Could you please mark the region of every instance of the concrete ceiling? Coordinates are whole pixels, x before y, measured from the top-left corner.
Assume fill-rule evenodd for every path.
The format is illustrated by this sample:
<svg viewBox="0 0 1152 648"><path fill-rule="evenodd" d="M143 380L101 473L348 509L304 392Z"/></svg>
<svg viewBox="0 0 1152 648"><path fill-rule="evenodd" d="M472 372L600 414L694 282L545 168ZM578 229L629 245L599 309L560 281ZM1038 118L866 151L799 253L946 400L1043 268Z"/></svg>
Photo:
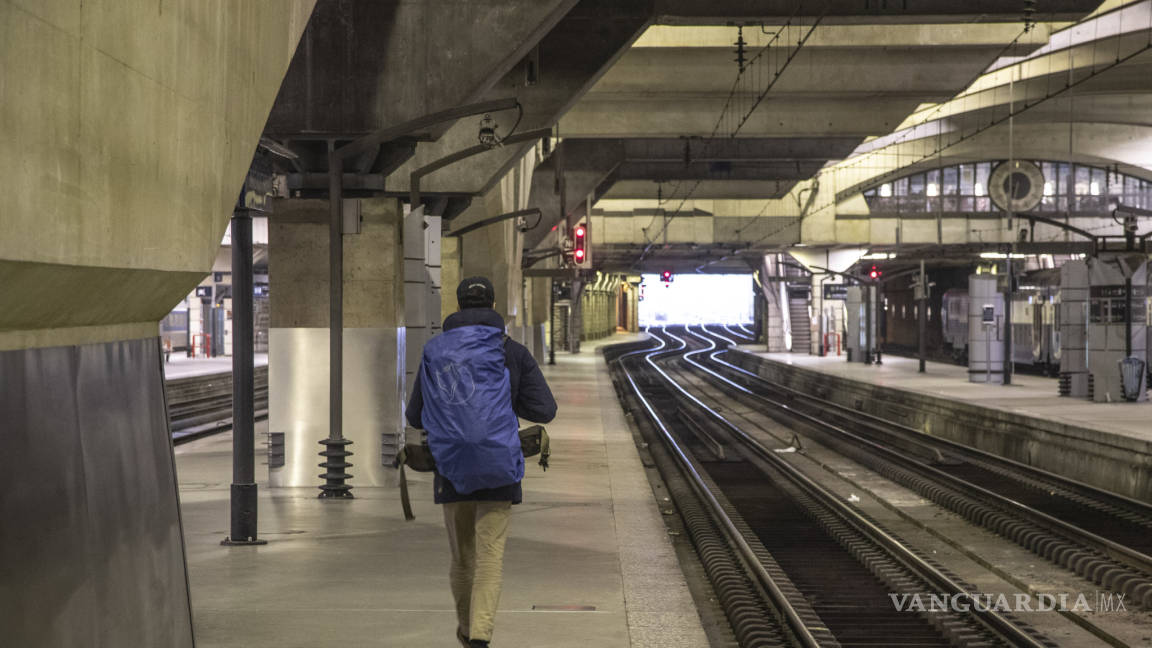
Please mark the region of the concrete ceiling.
<svg viewBox="0 0 1152 648"><path fill-rule="evenodd" d="M300 154L283 168L298 188L323 193L326 147L358 134L451 105L514 96L523 108L517 132L557 126L562 154L546 157L533 176L530 204L542 209L544 221L524 242L533 248L556 223L578 219L592 198L664 200L674 212L697 199L779 199L869 140L893 133L922 107L947 101L965 89L996 61L1029 55L1047 43L1051 34L1100 7L1100 0L1039 0L1036 28L1022 40L1021 4L996 0L812 0L589 0L509 1L501 11L483 11L462 0L420 7L403 1L321 0L270 118L265 134ZM391 145L357 166L345 186L367 192L406 195L411 171L476 144L477 119L469 118ZM490 191L535 142L525 142L486 152L423 177L420 190L446 214L459 213L470 199ZM734 91L736 24L742 24L749 57L776 38L777 46ZM1120 124L1148 102L1135 96L1096 104L1101 119ZM1132 71L1107 87L1147 85L1141 71ZM493 115L506 135L518 115L511 111ZM771 80L771 90L750 110ZM748 112L735 138L728 136ZM560 165L566 182L556 182ZM808 37L798 51L792 43Z"/></svg>
<svg viewBox="0 0 1152 648"><path fill-rule="evenodd" d="M857 16L851 21L831 21L816 27L733 138L712 136L727 102L739 103L738 120L772 76L765 74L732 92L738 69L734 59L735 26L652 26L561 120L559 131L572 140L622 142L630 161L602 170L592 198L649 199L656 206L658 187L667 209L675 211L697 199L776 199L832 162L845 158L865 139L889 134L922 105L948 100L962 90L1002 55L1027 55L1043 43L1015 43L1021 29L1020 23L958 24L949 21L893 24L888 19ZM718 242L686 248L618 245L595 262L627 267L650 255L690 264L693 253L703 258L732 257L732 248ZM751 57L781 29L779 23L745 28L743 34ZM569 224L583 214L583 200L568 201ZM785 31L790 43L809 28L796 26ZM790 50L782 47L770 69L779 69ZM1040 25L1045 35L1055 26ZM731 121L719 130L732 132ZM545 209L556 220L560 214Z"/></svg>
<svg viewBox="0 0 1152 648"><path fill-rule="evenodd" d="M1152 179L1152 31L1152 3L1145 0L1096 16L1078 26L1056 33L1049 44L1026 58L1005 58L956 97L936 105L927 105L907 118L898 130L859 147L852 158L825 171L834 180L838 200L845 201L864 187L908 173L917 168L971 160L1004 159L1010 155L1025 158L1084 162L1117 168L1126 173Z"/></svg>

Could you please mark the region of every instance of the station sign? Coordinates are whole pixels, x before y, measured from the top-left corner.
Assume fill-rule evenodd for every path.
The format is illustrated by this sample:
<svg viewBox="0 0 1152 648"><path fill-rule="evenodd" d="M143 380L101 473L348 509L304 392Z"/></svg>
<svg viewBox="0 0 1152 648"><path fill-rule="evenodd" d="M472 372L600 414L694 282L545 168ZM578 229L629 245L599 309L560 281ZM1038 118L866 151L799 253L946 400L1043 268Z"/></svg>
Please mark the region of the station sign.
<svg viewBox="0 0 1152 648"><path fill-rule="evenodd" d="M212 298L213 290L212 286L196 286L196 297L205 298Z"/></svg>
<svg viewBox="0 0 1152 648"><path fill-rule="evenodd" d="M258 154L253 160L251 164L238 200L237 208L267 213L272 211L272 198L275 192L274 181L274 171L270 162Z"/></svg>
<svg viewBox="0 0 1152 648"><path fill-rule="evenodd" d="M1144 322L1147 318L1145 294L1146 287L1142 285L1132 285L1131 290L1131 298L1132 314L1128 312L1128 300L1125 286L1120 284L1091 286L1090 291L1089 318L1090 323L1110 324L1115 323L1124 323L1130 319L1136 323Z"/></svg>
<svg viewBox="0 0 1152 648"><path fill-rule="evenodd" d="M988 304L982 305L981 316L982 325L993 325L995 322L995 309L994 305Z"/></svg>
<svg viewBox="0 0 1152 648"><path fill-rule="evenodd" d="M823 284L823 300L846 300L847 296L848 284Z"/></svg>

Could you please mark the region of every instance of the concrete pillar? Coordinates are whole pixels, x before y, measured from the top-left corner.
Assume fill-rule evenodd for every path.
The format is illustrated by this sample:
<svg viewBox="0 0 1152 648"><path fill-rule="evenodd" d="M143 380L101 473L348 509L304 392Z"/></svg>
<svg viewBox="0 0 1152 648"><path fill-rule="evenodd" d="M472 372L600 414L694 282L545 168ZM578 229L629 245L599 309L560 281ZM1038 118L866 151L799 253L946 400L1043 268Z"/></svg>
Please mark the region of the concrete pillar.
<svg viewBox="0 0 1152 648"><path fill-rule="evenodd" d="M872 328L872 342L875 347L876 333L878 321L878 305L876 297L877 292L874 286L866 286L854 285L846 288L846 298L844 307L846 312L845 323L846 335L844 341L845 353L849 361L866 363L870 361L868 350L869 336L867 329L870 321ZM869 318L867 310L870 305L873 315Z"/></svg>
<svg viewBox="0 0 1152 648"><path fill-rule="evenodd" d="M767 255L764 260L761 275L764 299L762 327L766 350L770 352L785 352L789 349L786 340L789 313L786 286L782 280L778 280L784 273L783 267L778 263L777 255Z"/></svg>
<svg viewBox="0 0 1152 648"><path fill-rule="evenodd" d="M821 273L813 273L811 277L811 293L810 303L812 316L811 327L811 341L809 353L819 355L823 349L824 335L827 331L822 288L823 283L828 279L828 275Z"/></svg>
<svg viewBox="0 0 1152 648"><path fill-rule="evenodd" d="M1005 336L1012 333L1005 328L1004 313L1005 309L1004 296L999 289L999 278L995 275L975 274L969 276L969 312L968 316L969 360L969 381L973 382L999 384L1003 384L1005 359L1003 341Z"/></svg>
<svg viewBox="0 0 1152 648"><path fill-rule="evenodd" d="M1147 362L1147 320L1145 295L1148 276L1146 255L1138 253L1103 254L1087 260L1089 285L1087 329L1087 366L1090 377L1090 396L1094 402L1120 402L1126 400L1120 362L1128 356ZM1133 400L1147 401L1146 384L1140 380Z"/></svg>
<svg viewBox="0 0 1152 648"><path fill-rule="evenodd" d="M1060 267L1060 346L1060 375L1057 392L1062 396L1085 398L1089 396L1089 378L1087 337L1089 309L1089 275L1087 262L1083 260L1069 260Z"/></svg>
<svg viewBox="0 0 1152 648"><path fill-rule="evenodd" d="M639 277L633 278L629 276L628 295L629 314L627 328L628 332L638 332L639 328L639 289L638 285ZM637 283L633 283L634 279Z"/></svg>
<svg viewBox="0 0 1152 648"><path fill-rule="evenodd" d="M441 262L441 315L442 319L459 309L456 294L456 289L463 277L461 273L460 242L459 237L443 237L440 244Z"/></svg>
<svg viewBox="0 0 1152 648"><path fill-rule="evenodd" d="M524 238L515 221L509 219L478 229L459 238L460 277L481 275L488 277L493 284L496 294L495 310L506 320L508 335L521 342L526 340L525 298L522 265ZM459 218L459 227L483 218L489 218L526 208L531 177L536 161L536 150L532 149L489 191Z"/></svg>
<svg viewBox="0 0 1152 648"><path fill-rule="evenodd" d="M547 278L537 277L528 279L527 284L529 309L527 319L531 345L527 347L532 351L534 357L539 364L543 364L548 360L547 329L550 313L550 302L551 280Z"/></svg>
<svg viewBox="0 0 1152 648"><path fill-rule="evenodd" d="M94 0L87 2L0 2L0 192L5 202L0 214L0 471L0 566L0 634L9 646L159 646L183 648L194 645L177 488L166 407L158 324L197 284L211 268L271 106L314 3L310 0L256 0L238 3L160 3L149 0Z"/></svg>
<svg viewBox="0 0 1152 648"><path fill-rule="evenodd" d="M441 217L425 215L423 207L410 211L405 207L406 213L403 220L404 288L406 332L406 361L405 394L410 395L413 389L425 342L441 330L442 317Z"/></svg>
<svg viewBox="0 0 1152 648"><path fill-rule="evenodd" d="M320 440L328 435L328 205L326 200L278 200L269 230L269 269L271 301L269 360L269 431L284 435L285 465L268 469L272 486L318 487ZM352 441L352 486L389 486L395 474L390 464L403 430L401 414L404 395L405 341L401 210L396 198L361 199L361 232L344 235L344 436Z"/></svg>

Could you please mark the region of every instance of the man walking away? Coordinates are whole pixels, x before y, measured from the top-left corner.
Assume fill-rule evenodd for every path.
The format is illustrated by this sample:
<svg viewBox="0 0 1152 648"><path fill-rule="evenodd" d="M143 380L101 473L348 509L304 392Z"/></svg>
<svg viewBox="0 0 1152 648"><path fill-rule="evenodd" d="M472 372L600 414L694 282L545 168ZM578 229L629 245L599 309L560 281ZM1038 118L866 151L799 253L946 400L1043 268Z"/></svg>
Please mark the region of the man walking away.
<svg viewBox="0 0 1152 648"><path fill-rule="evenodd" d="M503 556L512 504L521 503L524 459L520 450L518 417L537 423L549 423L556 415L556 403L538 366L527 348L504 335L505 322L493 308L495 297L491 282L482 276L463 280L456 291L460 310L444 320L443 332L426 343L416 383L405 414L411 426L427 430L429 447L436 462L434 501L442 505L452 555L450 580L458 617L457 638L465 648L489 647L501 588Z"/></svg>

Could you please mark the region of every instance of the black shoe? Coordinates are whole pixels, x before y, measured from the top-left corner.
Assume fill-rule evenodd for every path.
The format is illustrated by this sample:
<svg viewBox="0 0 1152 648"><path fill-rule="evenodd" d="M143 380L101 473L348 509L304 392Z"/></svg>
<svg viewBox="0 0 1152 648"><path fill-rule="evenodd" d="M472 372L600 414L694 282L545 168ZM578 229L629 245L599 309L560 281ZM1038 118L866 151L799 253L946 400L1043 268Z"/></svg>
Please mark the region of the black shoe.
<svg viewBox="0 0 1152 648"><path fill-rule="evenodd" d="M489 641L473 639L469 643L469 648L489 648Z"/></svg>
<svg viewBox="0 0 1152 648"><path fill-rule="evenodd" d="M468 637L458 628L456 634L457 638L463 647L464 648L472 648Z"/></svg>

